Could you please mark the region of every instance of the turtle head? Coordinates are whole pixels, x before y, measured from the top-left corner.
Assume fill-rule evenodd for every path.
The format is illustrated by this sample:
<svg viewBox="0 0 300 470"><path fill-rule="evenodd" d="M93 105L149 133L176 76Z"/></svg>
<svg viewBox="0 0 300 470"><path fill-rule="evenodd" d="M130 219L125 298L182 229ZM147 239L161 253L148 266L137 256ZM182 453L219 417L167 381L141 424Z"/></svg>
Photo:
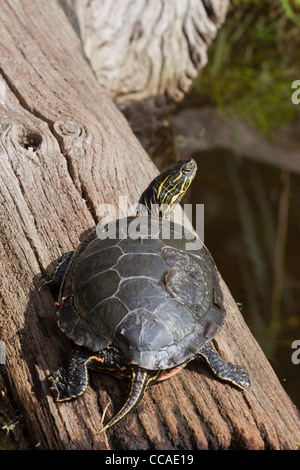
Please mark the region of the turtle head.
<svg viewBox="0 0 300 470"><path fill-rule="evenodd" d="M137 210L137 215L146 215L150 214L162 217L167 217L183 197L191 183L197 171L197 164L193 159L177 161L173 166L165 171L154 179L143 193L140 198Z"/></svg>

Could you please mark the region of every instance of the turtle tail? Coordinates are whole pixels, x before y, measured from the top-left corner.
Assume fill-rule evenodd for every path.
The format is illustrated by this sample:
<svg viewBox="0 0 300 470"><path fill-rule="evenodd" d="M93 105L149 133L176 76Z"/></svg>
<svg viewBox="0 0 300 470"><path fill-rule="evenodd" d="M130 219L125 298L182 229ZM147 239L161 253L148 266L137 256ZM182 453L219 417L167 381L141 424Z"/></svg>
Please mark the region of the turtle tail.
<svg viewBox="0 0 300 470"><path fill-rule="evenodd" d="M149 371L136 366L131 368L130 387L130 391L127 399L124 405L119 411L98 433L99 434L105 431L111 427L123 418L130 411L134 408L138 406L141 401L150 382L155 381L160 377L160 371Z"/></svg>

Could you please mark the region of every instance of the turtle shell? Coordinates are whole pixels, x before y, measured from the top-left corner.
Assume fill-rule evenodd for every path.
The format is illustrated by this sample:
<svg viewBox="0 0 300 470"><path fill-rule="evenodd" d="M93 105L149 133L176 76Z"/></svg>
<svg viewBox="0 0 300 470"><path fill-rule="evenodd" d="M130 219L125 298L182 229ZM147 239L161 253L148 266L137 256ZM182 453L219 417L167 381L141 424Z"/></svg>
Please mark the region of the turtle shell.
<svg viewBox="0 0 300 470"><path fill-rule="evenodd" d="M212 339L222 326L225 319L222 294L219 284L218 274L211 256L204 244L200 250L192 244L197 240L189 231L178 225L171 222L167 223L162 219L151 217L151 227L147 217L140 216L117 220L100 234L95 230L73 255L64 277L60 292L59 327L77 344L82 345L94 351L101 350L110 345L117 347L124 355L129 362L148 369L168 369L179 365L195 356L206 342Z"/></svg>

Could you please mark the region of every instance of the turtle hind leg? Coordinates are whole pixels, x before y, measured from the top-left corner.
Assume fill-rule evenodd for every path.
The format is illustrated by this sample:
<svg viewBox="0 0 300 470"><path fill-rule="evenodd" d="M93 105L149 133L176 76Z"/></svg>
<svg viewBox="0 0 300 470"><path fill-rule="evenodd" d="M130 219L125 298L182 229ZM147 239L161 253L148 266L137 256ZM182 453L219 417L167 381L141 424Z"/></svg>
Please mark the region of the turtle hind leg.
<svg viewBox="0 0 300 470"><path fill-rule="evenodd" d="M57 370L48 378L51 382L50 389L54 390L57 394L56 401L61 402L75 398L82 394L86 389L88 385L88 372L87 368L90 360L91 352L79 347L72 351L67 369L61 367Z"/></svg>
<svg viewBox="0 0 300 470"><path fill-rule="evenodd" d="M84 392L88 385L88 369L100 370L111 373L120 375L127 379L130 379L130 389L127 400L121 409L117 413L98 433L105 431L123 418L129 411L138 406L144 395L149 383L154 382L159 378L162 372L160 370L152 371L142 369L137 366L129 366L121 354L113 347L110 346L98 352L92 352L83 347L76 347L72 352L69 361L67 369L61 367L52 374L49 378L51 382L50 388L57 393L56 401L60 402L76 398Z"/></svg>
<svg viewBox="0 0 300 470"><path fill-rule="evenodd" d="M47 274L46 279L42 284L44 286L48 285L47 286L55 288L59 288L63 278L65 271L70 260L74 252L70 251L61 256L58 260L56 266L52 275Z"/></svg>
<svg viewBox="0 0 300 470"><path fill-rule="evenodd" d="M206 361L217 378L233 384L242 389L250 389L250 379L248 374L243 366L235 365L233 363L225 361L214 349L213 347L208 344L205 344L198 354L198 356L203 357Z"/></svg>
<svg viewBox="0 0 300 470"><path fill-rule="evenodd" d="M121 420L123 418L133 409L136 408L141 401L150 382L155 381L158 379L161 373L160 371L147 371L136 366L131 368L130 385L130 391L127 399L125 403L121 409L117 413L98 433L99 434L105 431Z"/></svg>

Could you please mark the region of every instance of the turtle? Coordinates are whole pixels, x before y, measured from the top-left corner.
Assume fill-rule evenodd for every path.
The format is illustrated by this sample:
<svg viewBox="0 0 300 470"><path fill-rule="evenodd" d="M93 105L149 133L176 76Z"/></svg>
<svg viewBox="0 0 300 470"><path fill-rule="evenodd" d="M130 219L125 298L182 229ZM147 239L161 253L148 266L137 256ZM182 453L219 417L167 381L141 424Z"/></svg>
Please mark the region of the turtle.
<svg viewBox="0 0 300 470"><path fill-rule="evenodd" d="M200 247L194 243L197 237L181 225L167 218L186 192L196 173L197 165L193 158L179 161L156 177L142 193L134 216L116 220L100 229L96 227L75 252L68 252L60 258L52 275L48 275L44 284L60 289L56 304L59 328L75 343L66 368L61 367L49 376L51 390L55 391L57 402L75 399L88 388L88 368L122 376L130 385L128 395L122 407L99 432L105 432L123 418L140 403L149 385L168 378L178 372L192 360L200 356L205 360L216 377L241 389L250 389L250 378L244 367L225 361L212 345L212 340L222 327L227 318L217 268L210 253L203 243Z"/></svg>

